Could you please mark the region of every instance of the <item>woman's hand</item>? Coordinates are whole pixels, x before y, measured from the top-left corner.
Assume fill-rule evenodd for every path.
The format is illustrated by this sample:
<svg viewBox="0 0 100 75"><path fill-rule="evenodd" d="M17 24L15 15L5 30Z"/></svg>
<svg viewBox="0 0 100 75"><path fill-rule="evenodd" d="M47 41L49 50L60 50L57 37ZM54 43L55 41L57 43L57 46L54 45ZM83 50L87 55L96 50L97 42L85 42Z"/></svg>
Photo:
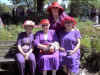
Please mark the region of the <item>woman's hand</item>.
<svg viewBox="0 0 100 75"><path fill-rule="evenodd" d="M43 50L48 48L48 46L47 45L43 45L41 43L38 47L38 48L43 49Z"/></svg>
<svg viewBox="0 0 100 75"><path fill-rule="evenodd" d="M25 60L28 60L29 58L29 53L25 53Z"/></svg>
<svg viewBox="0 0 100 75"><path fill-rule="evenodd" d="M71 55L75 53L75 51L73 50L69 50L68 53L68 55Z"/></svg>
<svg viewBox="0 0 100 75"><path fill-rule="evenodd" d="M25 60L28 60L30 58L27 56L25 56Z"/></svg>
<svg viewBox="0 0 100 75"><path fill-rule="evenodd" d="M52 50L50 49L55 49L55 47L54 46L50 46L49 49Z"/></svg>
<svg viewBox="0 0 100 75"><path fill-rule="evenodd" d="M53 54L55 47L54 46L50 46L49 48L51 53L52 52Z"/></svg>
<svg viewBox="0 0 100 75"><path fill-rule="evenodd" d="M65 48L60 47L59 50L64 51L65 51Z"/></svg>

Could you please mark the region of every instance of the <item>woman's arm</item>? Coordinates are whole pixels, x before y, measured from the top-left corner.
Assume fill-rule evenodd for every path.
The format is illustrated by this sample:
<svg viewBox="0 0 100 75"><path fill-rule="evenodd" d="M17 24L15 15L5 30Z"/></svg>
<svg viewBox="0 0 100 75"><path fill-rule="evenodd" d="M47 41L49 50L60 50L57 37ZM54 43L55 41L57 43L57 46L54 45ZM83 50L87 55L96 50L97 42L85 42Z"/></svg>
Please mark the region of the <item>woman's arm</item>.
<svg viewBox="0 0 100 75"><path fill-rule="evenodd" d="M25 56L25 54L21 46L22 45L18 45L18 49L20 52L21 53Z"/></svg>
<svg viewBox="0 0 100 75"><path fill-rule="evenodd" d="M80 39L77 39L78 42L76 46L73 51L76 52L80 47Z"/></svg>
<svg viewBox="0 0 100 75"><path fill-rule="evenodd" d="M80 39L77 39L78 42L76 46L73 50L71 50L69 54L71 55L72 54L76 53L77 51L80 47Z"/></svg>
<svg viewBox="0 0 100 75"><path fill-rule="evenodd" d="M26 54L29 56L29 54L33 52L34 49L31 48Z"/></svg>
<svg viewBox="0 0 100 75"><path fill-rule="evenodd" d="M39 43L37 47L41 49L45 50L49 47L46 45L40 44Z"/></svg>

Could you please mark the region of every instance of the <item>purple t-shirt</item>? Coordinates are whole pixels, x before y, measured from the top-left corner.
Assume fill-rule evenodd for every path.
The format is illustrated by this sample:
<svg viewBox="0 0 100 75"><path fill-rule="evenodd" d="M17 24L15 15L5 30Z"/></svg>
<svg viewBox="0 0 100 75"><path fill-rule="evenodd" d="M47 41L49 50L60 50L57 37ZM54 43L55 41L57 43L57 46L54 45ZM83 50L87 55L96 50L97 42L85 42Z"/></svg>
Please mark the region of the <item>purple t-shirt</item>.
<svg viewBox="0 0 100 75"><path fill-rule="evenodd" d="M26 33L27 32L22 32L18 35L17 44L17 45L21 45L22 48L24 52L27 52L32 48L34 40L34 36L32 32L28 37Z"/></svg>
<svg viewBox="0 0 100 75"><path fill-rule="evenodd" d="M53 30L49 30L48 33L48 37L46 41L44 38L44 32L42 31L38 31L36 34L35 41L34 41L37 47L38 44L47 44L52 43L56 41L58 41L58 39L55 31Z"/></svg>
<svg viewBox="0 0 100 75"><path fill-rule="evenodd" d="M63 17L69 16L64 12L62 12L59 16L58 20L56 22L52 16L48 16L50 17L48 18L50 22L50 29L59 30L61 27L61 21L65 18Z"/></svg>
<svg viewBox="0 0 100 75"><path fill-rule="evenodd" d="M76 30L74 30L70 32L60 31L59 33L60 39L60 43L61 47L65 48L67 52L68 49L69 50L73 50L77 44L77 42L78 44L77 39L81 38L80 31Z"/></svg>

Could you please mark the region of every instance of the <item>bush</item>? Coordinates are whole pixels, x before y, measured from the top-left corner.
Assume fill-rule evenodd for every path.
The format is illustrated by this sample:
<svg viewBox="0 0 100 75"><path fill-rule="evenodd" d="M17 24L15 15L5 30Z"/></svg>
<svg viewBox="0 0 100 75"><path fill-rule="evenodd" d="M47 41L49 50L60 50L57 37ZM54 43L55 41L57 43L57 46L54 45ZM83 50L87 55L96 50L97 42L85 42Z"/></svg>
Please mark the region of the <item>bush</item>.
<svg viewBox="0 0 100 75"><path fill-rule="evenodd" d="M87 20L86 22L80 22L79 19L76 18L76 21L77 21L77 26L80 31L80 32L82 36L82 39L81 39L81 45L84 45L85 47L89 48L90 51L92 46L95 47L95 48L97 51L100 51L100 43L99 42L100 42L100 39L99 38L100 38L100 30L98 30L97 29L93 27L93 25L94 23L91 21L90 20ZM91 38L94 37L93 44L91 44ZM91 46L91 45L93 45ZM94 36L95 36L95 37Z"/></svg>
<svg viewBox="0 0 100 75"><path fill-rule="evenodd" d="M6 27L0 30L0 40L16 40L19 33L24 31L24 29L20 26L13 25L9 25L9 27ZM35 28L34 30L33 28L33 33L34 33L39 30L41 30L39 28Z"/></svg>

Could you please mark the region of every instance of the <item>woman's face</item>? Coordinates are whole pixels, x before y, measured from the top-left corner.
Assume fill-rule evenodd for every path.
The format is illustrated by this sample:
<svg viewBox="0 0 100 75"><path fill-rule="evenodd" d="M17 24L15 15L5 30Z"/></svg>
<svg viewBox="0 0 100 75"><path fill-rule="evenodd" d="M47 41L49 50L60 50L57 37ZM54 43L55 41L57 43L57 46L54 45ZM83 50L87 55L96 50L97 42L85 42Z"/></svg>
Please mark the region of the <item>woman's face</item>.
<svg viewBox="0 0 100 75"><path fill-rule="evenodd" d="M52 14L56 16L57 15L59 14L59 8L55 7L51 9Z"/></svg>
<svg viewBox="0 0 100 75"><path fill-rule="evenodd" d="M25 26L24 28L27 33L28 33L32 32L33 27L31 26Z"/></svg>
<svg viewBox="0 0 100 75"><path fill-rule="evenodd" d="M48 24L44 24L43 23L42 28L44 32L48 32L50 25Z"/></svg>
<svg viewBox="0 0 100 75"><path fill-rule="evenodd" d="M65 21L64 23L64 27L67 29L71 29L73 25L74 24L70 21Z"/></svg>

